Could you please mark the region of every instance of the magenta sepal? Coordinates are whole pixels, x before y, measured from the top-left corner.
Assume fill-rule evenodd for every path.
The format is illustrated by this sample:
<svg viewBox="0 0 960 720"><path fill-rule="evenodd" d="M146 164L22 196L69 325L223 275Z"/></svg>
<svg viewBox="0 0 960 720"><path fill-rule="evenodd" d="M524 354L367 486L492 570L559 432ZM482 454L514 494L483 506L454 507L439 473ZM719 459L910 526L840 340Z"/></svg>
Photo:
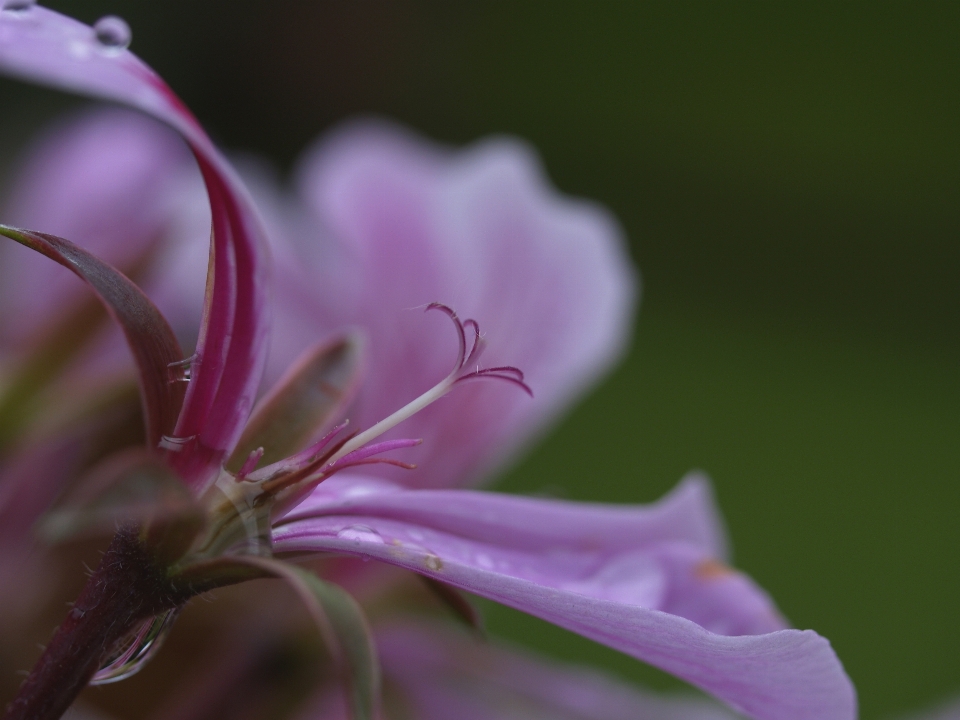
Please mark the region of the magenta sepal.
<svg viewBox="0 0 960 720"><path fill-rule="evenodd" d="M211 267L192 377L172 442L165 445L179 449L169 458L189 485L199 492L213 479L213 471L236 442L252 406L266 357L268 325L266 306L267 269L264 236L260 220L242 184L189 111L157 74L129 51L100 46L91 27L37 5L24 12L0 13L0 71L20 78L132 106L168 124L182 135L197 158L207 189L212 210Z"/></svg>
<svg viewBox="0 0 960 720"><path fill-rule="evenodd" d="M789 630L767 595L746 576L721 564L725 547L707 484L693 477L655 505L624 507L451 490L407 490L382 481L340 476L328 480L274 528L274 548L277 553L336 552L372 558L396 565L542 618L663 669L720 698L734 708L757 720L852 720L856 715L855 691L828 641L812 631Z"/></svg>

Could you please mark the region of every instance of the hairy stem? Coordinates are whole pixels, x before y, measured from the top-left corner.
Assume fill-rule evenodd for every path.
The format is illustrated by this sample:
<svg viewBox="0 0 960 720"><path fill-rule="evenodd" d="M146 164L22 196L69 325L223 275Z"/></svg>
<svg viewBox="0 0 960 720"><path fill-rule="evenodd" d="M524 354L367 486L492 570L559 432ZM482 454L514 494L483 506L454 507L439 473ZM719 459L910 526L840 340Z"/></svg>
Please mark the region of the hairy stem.
<svg viewBox="0 0 960 720"><path fill-rule="evenodd" d="M77 600L7 709L3 720L56 720L62 716L98 669L103 658L139 622L184 603L190 596L172 585L165 572L141 542L135 529L125 528L116 534L96 571L92 574Z"/></svg>

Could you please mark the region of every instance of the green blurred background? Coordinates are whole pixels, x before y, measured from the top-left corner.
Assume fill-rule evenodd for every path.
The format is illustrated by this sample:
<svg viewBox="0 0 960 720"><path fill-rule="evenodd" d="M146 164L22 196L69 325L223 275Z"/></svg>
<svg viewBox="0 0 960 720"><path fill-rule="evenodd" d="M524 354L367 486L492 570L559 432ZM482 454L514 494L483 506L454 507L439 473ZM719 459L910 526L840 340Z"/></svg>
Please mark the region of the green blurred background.
<svg viewBox="0 0 960 720"><path fill-rule="evenodd" d="M619 216L645 280L642 309L632 350L621 368L500 483L500 488L606 501L653 501L693 467L712 475L741 566L768 588L794 623L829 636L859 689L864 719L892 716L960 691L960 376L959 195L960 183L960 5L796 3L479 3L413 2L49 0L46 4L90 22L108 12L124 16L134 28L133 49L164 76L224 146L263 153L285 169L317 134L346 117L370 112L395 118L438 140L461 144L491 133L515 133L536 145L555 184L566 193L597 199ZM511 611L487 605L491 630L565 658L598 663L625 677L667 688L673 681L622 656ZM2 151L7 155L32 126L73 101L4 81Z"/></svg>

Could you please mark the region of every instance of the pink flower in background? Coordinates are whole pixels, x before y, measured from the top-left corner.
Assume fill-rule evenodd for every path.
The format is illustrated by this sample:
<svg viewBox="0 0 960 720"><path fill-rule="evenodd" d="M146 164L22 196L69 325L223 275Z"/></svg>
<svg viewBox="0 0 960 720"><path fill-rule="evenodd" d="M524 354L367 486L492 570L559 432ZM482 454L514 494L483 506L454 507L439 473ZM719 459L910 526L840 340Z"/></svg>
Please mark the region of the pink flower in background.
<svg viewBox="0 0 960 720"><path fill-rule="evenodd" d="M735 715L716 703L700 698L644 692L599 674L589 668L565 666L493 644L479 644L457 634L427 625L410 624L387 627L377 635L385 675L400 688L403 700L419 720L444 720L451 717L472 720L675 720L734 720Z"/></svg>
<svg viewBox="0 0 960 720"><path fill-rule="evenodd" d="M290 579L303 594L317 593L318 612L357 629L349 602L303 571L265 554L336 553L377 559L532 613L674 673L755 718L775 720L846 720L856 715L854 690L827 641L811 631L788 630L769 598L751 580L724 565L727 549L707 484L693 477L652 507L606 506L447 489L472 483L535 434L608 366L622 347L633 301L633 283L614 222L596 207L559 198L548 189L532 153L511 141L492 141L461 153L439 150L390 128L372 125L345 131L307 157L298 179L299 205L276 199L268 216L279 257L275 378L294 357L301 360L253 410L267 353L268 290L262 226L242 184L180 102L154 73L124 49L99 45L91 29L40 7L0 20L0 67L19 76L131 105L169 124L185 137L200 166L209 198L213 228L211 263L196 355L184 363L172 332L136 288L80 249L49 236L6 229L5 233L69 266L95 287L119 319L138 364L149 446L208 510L207 527L183 547L161 533L156 555L166 557L161 574L171 582L162 599L122 609L133 623L176 610L183 602L240 568ZM131 223L142 247L176 215L162 191L177 198L181 162L164 151L153 170L130 169L131 181L72 208L69 172L64 175L61 228L82 234L85 209L103 202L103 216L125 218L128 203L146 199L150 211ZM103 611L96 594L119 565L110 553L60 631L66 635ZM358 468L396 451L409 452L419 467L402 475ZM457 334L416 310L439 299L482 321L485 330L442 307ZM42 233L49 229L29 193L18 201ZM152 138L132 128L129 141L150 162ZM348 410L359 435L339 441L342 425L328 431ZM95 121L68 149L100 144ZM376 673L368 674L358 705L369 711ZM311 393L331 395L327 410L317 416ZM535 402L514 387L525 381L536 390ZM344 641L357 664L368 651ZM112 239L101 250L125 261ZM351 326L365 339L338 341ZM189 376L170 379L176 367L190 368ZM181 266L165 269L179 286ZM486 376L508 382L465 383ZM25 685L41 688L42 671ZM183 272L195 278L195 261Z"/></svg>
<svg viewBox="0 0 960 720"><path fill-rule="evenodd" d="M26 228L41 227L52 234L70 239L120 269L137 272L136 278L174 325L189 323L194 334L202 303L206 256L203 239L209 231L209 211L202 197L203 187L196 166L179 137L167 127L144 116L121 109L98 109L60 120L34 141L15 168L2 209L6 223ZM83 296L83 282L25 249L7 242L0 247L0 302L4 308L18 307L18 312L5 312L0 319L0 339L6 347L25 344L56 315Z"/></svg>
<svg viewBox="0 0 960 720"><path fill-rule="evenodd" d="M523 368L537 399L531 402L508 387L476 386L459 389L456 399L433 405L407 421L402 434L424 439L416 454L417 470L391 473L388 477L411 487L449 487L475 483L524 443L606 371L623 350L631 328L636 291L634 274L616 221L600 206L560 196L552 190L532 149L513 139L490 139L457 152L425 141L388 123L351 124L327 137L306 153L295 176L299 213L292 214L283 244L276 243L278 281L271 372L275 375L318 334L345 327L359 327L367 341L367 369L350 420L367 427L410 400L450 370L450 339L441 317L425 318L413 309L438 300L481 322L489 345L481 361L487 366L514 365Z"/></svg>

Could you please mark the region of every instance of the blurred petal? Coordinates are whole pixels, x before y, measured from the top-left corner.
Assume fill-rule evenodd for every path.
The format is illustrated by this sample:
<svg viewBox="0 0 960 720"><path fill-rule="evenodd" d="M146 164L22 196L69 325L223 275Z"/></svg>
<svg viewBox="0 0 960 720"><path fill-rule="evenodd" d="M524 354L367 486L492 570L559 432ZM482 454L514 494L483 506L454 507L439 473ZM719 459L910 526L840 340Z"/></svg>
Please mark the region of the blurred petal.
<svg viewBox="0 0 960 720"><path fill-rule="evenodd" d="M6 552L22 552L33 543L32 531L34 524L53 502L71 479L71 470L78 454L78 443L75 438L60 438L31 445L12 457L0 470L0 549Z"/></svg>
<svg viewBox="0 0 960 720"><path fill-rule="evenodd" d="M593 669L559 665L534 656L487 643L480 643L441 628L422 624L390 627L377 634L385 677L395 682L416 717L420 720L583 720L734 720L730 711L709 700L683 695L664 695L641 690L605 676Z"/></svg>
<svg viewBox="0 0 960 720"><path fill-rule="evenodd" d="M458 491L413 491L343 483L345 495L326 508L314 494L309 508L302 507L275 529L274 542L277 552L337 551L380 559L530 613L650 663L713 694L752 717L767 720L848 720L856 714L853 688L828 642L811 631L778 630L784 625L768 597L745 576L717 565L695 522L663 522L671 513L684 514L681 492L651 509L598 506ZM724 636L711 630L751 635ZM709 515L701 509L694 516Z"/></svg>
<svg viewBox="0 0 960 720"><path fill-rule="evenodd" d="M464 318L475 317L490 340L486 366L511 365L522 368L537 398L533 401L505 385L466 386L404 424L403 436L424 438L424 450L417 458L419 469L394 478L409 486L436 487L467 484L518 447L598 377L622 351L629 329L637 284L615 220L597 206L559 196L550 186L533 151L516 140L491 139L459 153L443 150L389 126L365 124L339 132L309 153L301 166L300 187L309 212L287 235L300 240L294 248L278 248L283 279L274 357L279 369L304 346L304 328L362 327L369 337L370 361L368 378L351 419L357 427L369 427L447 375L456 353L445 318L425 316L416 309L436 300L446 303Z"/></svg>
<svg viewBox="0 0 960 720"><path fill-rule="evenodd" d="M4 644L13 644L10 632L22 633L24 622L46 603L55 577L44 558L38 557L34 526L72 478L72 472L78 459L81 443L74 437L61 437L30 445L8 459L0 468L0 633L4 638Z"/></svg>
<svg viewBox="0 0 960 720"><path fill-rule="evenodd" d="M140 114L123 110L111 109L84 113L47 130L21 161L20 169L9 185L13 191L4 206L3 222L16 226L34 228L66 238L114 266L126 270L144 254L166 230L171 218L174 187L190 162L189 152L170 129ZM5 307L18 307L18 312L4 314L0 331L5 342L22 342L68 302L74 302L83 285L25 251L3 247L2 252L0 303ZM26 306L14 302L29 292L32 302ZM47 289L41 296L34 291L39 286Z"/></svg>
<svg viewBox="0 0 960 720"><path fill-rule="evenodd" d="M259 220L243 186L182 102L150 68L128 51L100 46L91 27L39 6L22 13L5 13L0 24L0 70L21 78L129 105L167 123L183 136L195 154L208 191L212 215L212 270L198 347L199 357L176 432L181 439L189 440L172 459L186 479L200 489L209 479L211 467L216 467L236 441L250 411L266 355L266 268L263 259L263 235Z"/></svg>

